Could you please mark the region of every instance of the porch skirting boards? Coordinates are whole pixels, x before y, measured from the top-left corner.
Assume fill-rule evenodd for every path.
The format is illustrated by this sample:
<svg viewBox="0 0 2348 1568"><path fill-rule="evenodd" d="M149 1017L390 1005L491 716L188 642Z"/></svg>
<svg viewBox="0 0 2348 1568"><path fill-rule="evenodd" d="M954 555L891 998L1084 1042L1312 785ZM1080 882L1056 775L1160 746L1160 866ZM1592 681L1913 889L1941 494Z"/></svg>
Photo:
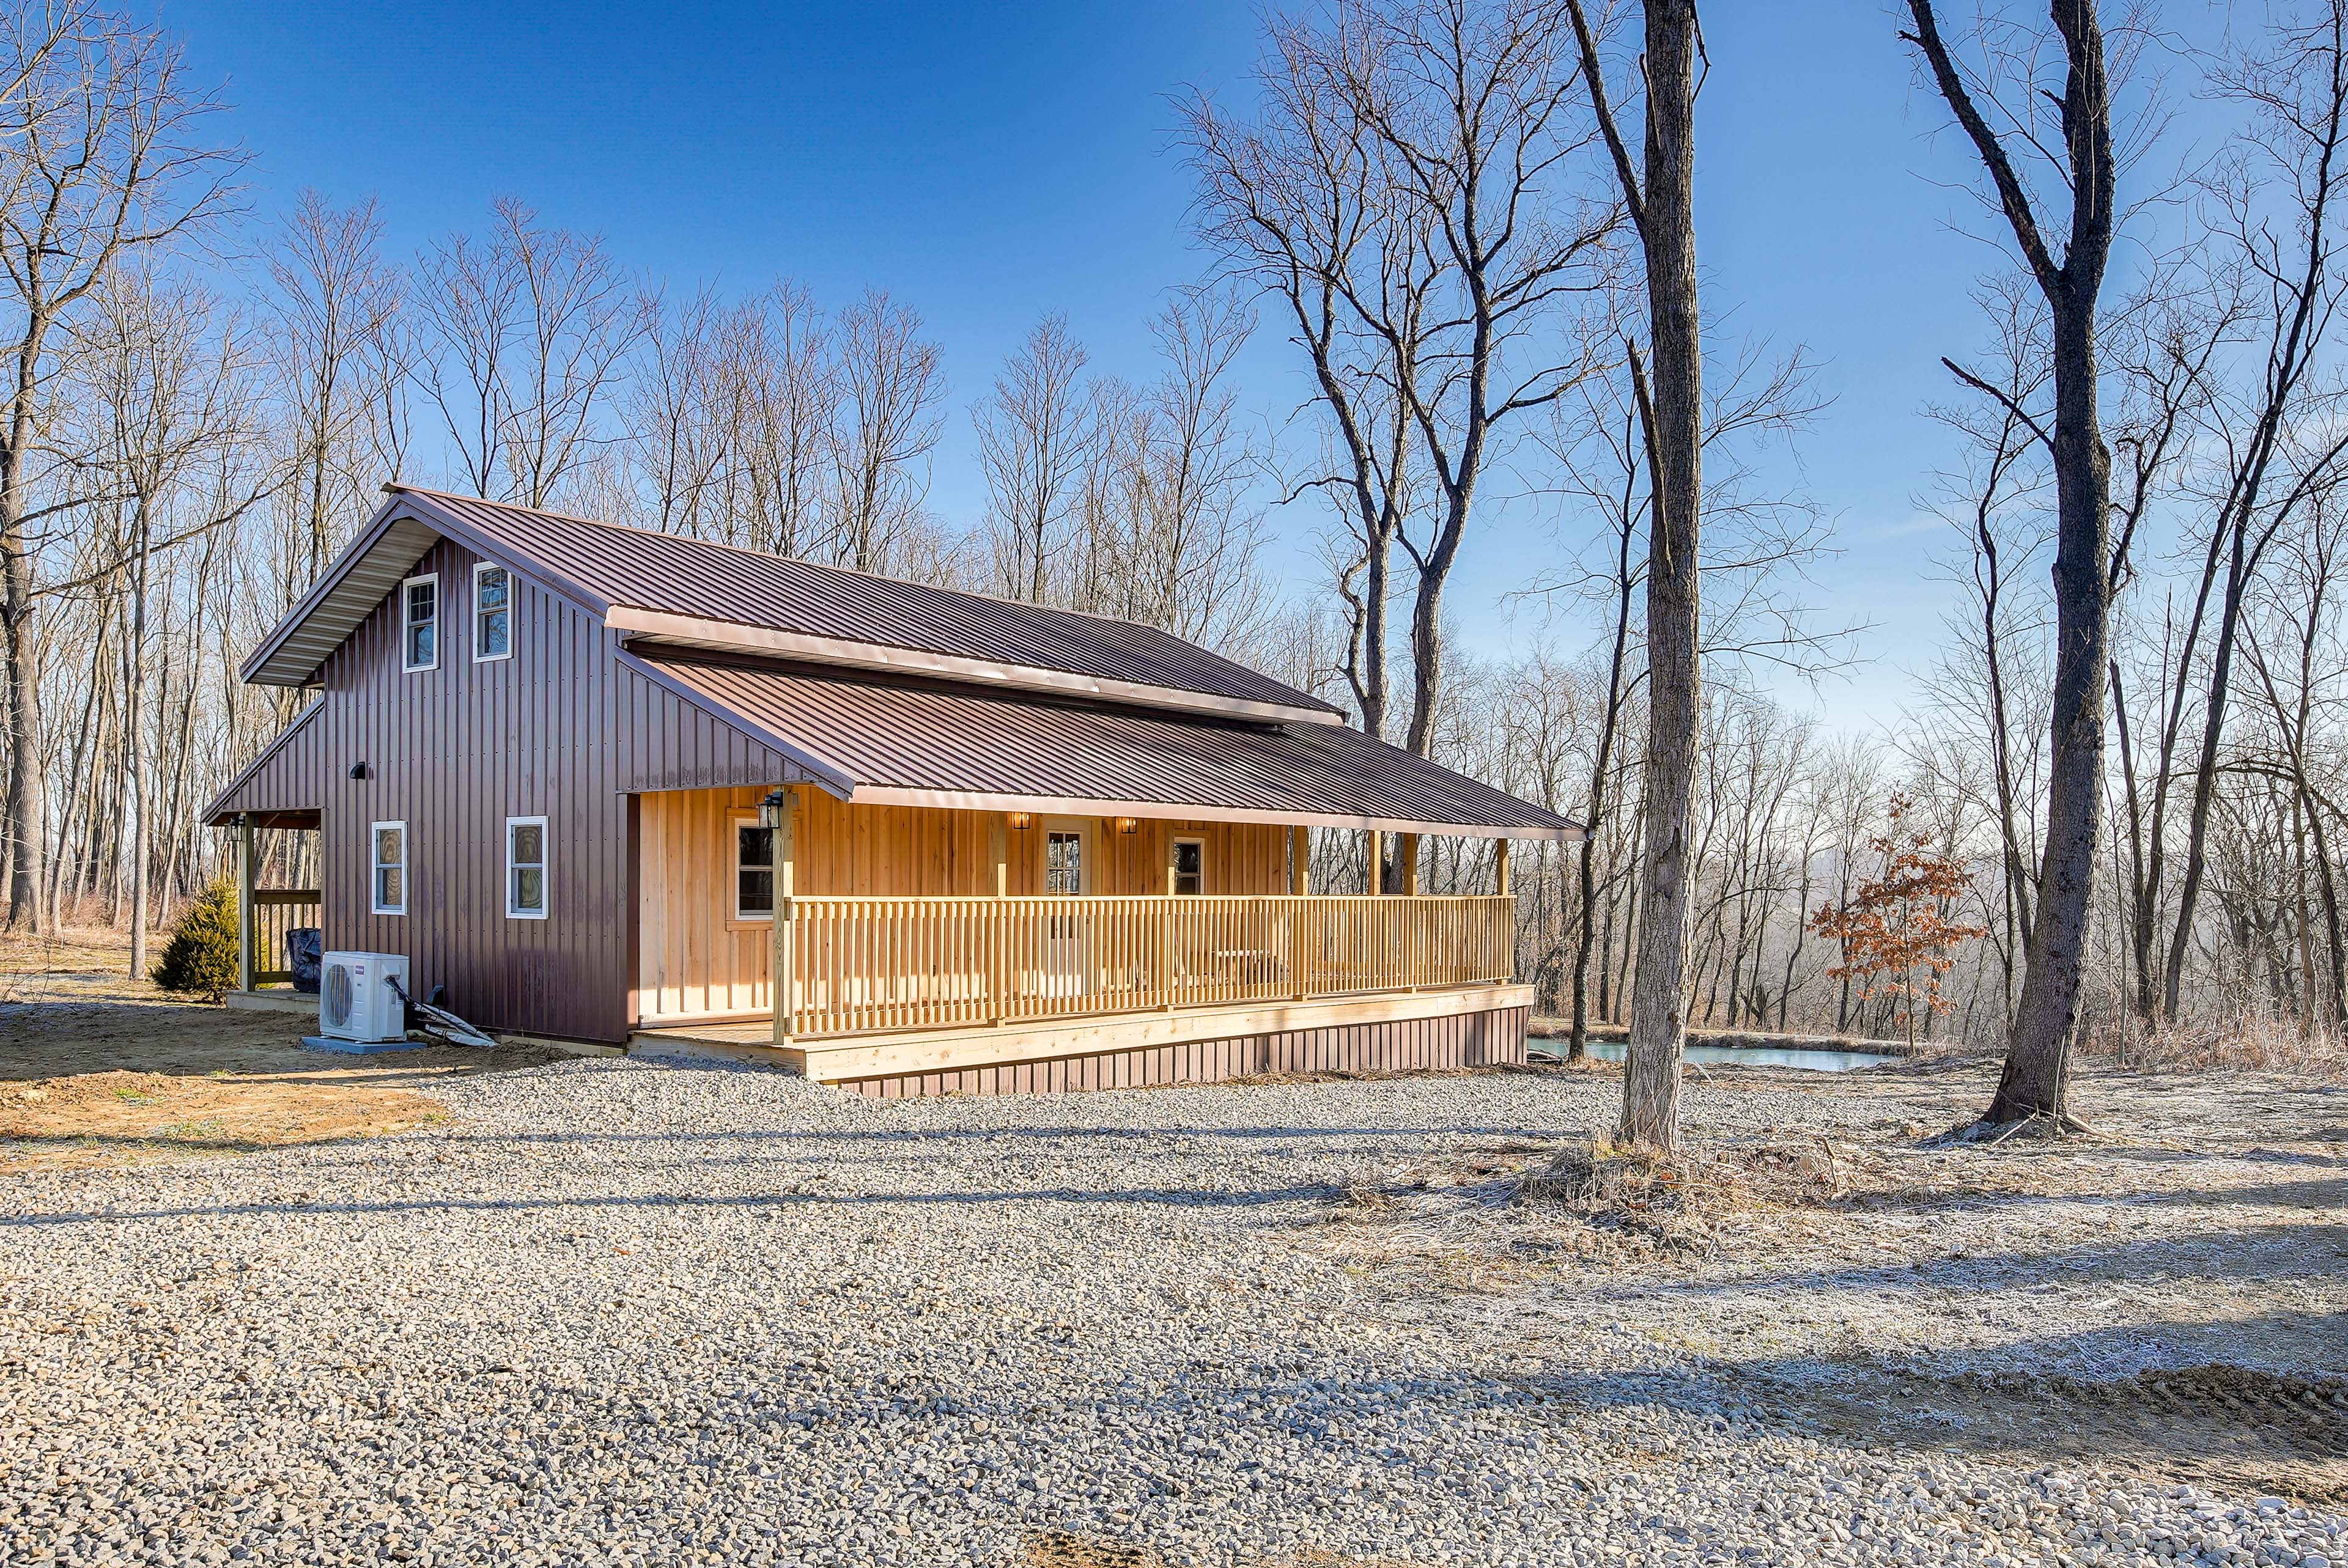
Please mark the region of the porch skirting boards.
<svg viewBox="0 0 2348 1568"><path fill-rule="evenodd" d="M813 1040L784 1052L774 1050L759 1024L696 1025L640 1030L631 1039L631 1053L715 1056L792 1068L818 1081L873 1096L1039 1092L1212 1081L1262 1073L1428 1070L1524 1062L1532 991L1521 985L1481 985L1447 989L1063 1020L1041 1026L952 1030Z"/></svg>
<svg viewBox="0 0 2348 1568"><path fill-rule="evenodd" d="M222 998L225 1007L232 1010L266 1011L317 1017L320 999L315 992L299 992L286 987L226 991Z"/></svg>

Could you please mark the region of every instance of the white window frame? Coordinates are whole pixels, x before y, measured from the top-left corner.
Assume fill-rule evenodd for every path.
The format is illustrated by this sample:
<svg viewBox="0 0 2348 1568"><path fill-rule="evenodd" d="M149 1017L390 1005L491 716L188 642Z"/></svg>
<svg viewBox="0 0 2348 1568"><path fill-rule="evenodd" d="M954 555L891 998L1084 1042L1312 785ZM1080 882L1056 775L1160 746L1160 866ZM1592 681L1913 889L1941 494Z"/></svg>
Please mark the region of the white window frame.
<svg viewBox="0 0 2348 1568"><path fill-rule="evenodd" d="M370 872L370 906L373 914L404 916L407 912L408 883L409 839L407 825L404 821L381 821L371 823L369 832ZM400 901L396 906L385 904L381 896L381 870L395 867L398 872ZM399 859L396 862L386 862L380 858L380 835L386 829L396 830L399 839Z"/></svg>
<svg viewBox="0 0 2348 1568"><path fill-rule="evenodd" d="M731 815L728 827L732 884L727 905L729 927L770 927L774 917L773 908L764 911L744 911L740 906L741 880L745 866L741 857L741 830L745 827L759 827L763 825L757 812L738 812ZM768 868L770 878L770 904L778 895L779 883L775 875L780 868L770 859Z"/></svg>
<svg viewBox="0 0 2348 1568"><path fill-rule="evenodd" d="M1094 864L1097 835L1094 822L1085 818L1047 816L1038 818L1035 838L1037 861L1037 887L1039 892L1048 886L1050 870L1049 844L1054 835L1074 835L1078 843L1077 856L1078 886L1073 893L1060 897L1085 897L1092 894L1096 874Z"/></svg>
<svg viewBox="0 0 2348 1568"><path fill-rule="evenodd" d="M508 919L548 919L551 899L551 840L547 832L547 818L542 815L509 816L505 820L505 871L504 883L505 910ZM541 859L535 863L541 877L539 907L534 910L519 907L516 893L516 872L530 863L518 863L514 855L515 829L525 826L536 826L540 831Z"/></svg>
<svg viewBox="0 0 2348 1568"><path fill-rule="evenodd" d="M1169 847L1169 894L1176 894L1175 881L1179 875L1179 848L1185 844L1197 845L1198 851L1198 887L1195 894L1179 896L1205 896L1208 890L1206 844L1204 837L1197 835L1180 835L1170 838Z"/></svg>
<svg viewBox="0 0 2348 1568"><path fill-rule="evenodd" d="M431 671L438 669L441 642L438 633L444 616L443 597L439 590L438 573L426 573L405 579L399 588L397 621L403 671L409 673ZM432 656L430 662L417 663L409 661L410 633L417 622L410 621L409 592L414 586L426 583L433 586Z"/></svg>
<svg viewBox="0 0 2348 1568"><path fill-rule="evenodd" d="M471 611L469 620L470 645L473 661L477 663L506 661L512 657L514 630L514 600L515 576L511 569L494 562L483 561L475 564L471 571ZM502 572L506 580L506 602L503 608L507 629L506 649L503 652L485 654L481 651L482 609L480 600L481 580L485 573Z"/></svg>

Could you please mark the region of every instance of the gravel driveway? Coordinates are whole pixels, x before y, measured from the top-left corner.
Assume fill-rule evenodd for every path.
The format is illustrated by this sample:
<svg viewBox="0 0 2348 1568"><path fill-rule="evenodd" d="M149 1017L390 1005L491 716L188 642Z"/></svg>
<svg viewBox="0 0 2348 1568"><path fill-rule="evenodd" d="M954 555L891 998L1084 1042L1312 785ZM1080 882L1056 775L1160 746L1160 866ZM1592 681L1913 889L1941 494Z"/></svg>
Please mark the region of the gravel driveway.
<svg viewBox="0 0 2348 1568"><path fill-rule="evenodd" d="M1471 1143L1604 1124L1612 1079L1493 1075L977 1101L872 1102L757 1071L599 1060L467 1080L438 1090L452 1120L410 1134L127 1172L10 1177L0 1223L0 1563L1597 1563L2203 1561L2348 1564L2348 1522L2291 1501L1875 1440L1807 1414L1786 1389L1673 1333L1680 1306L1629 1285L1599 1307L1542 1289L1462 1296L1389 1279L1312 1238L1345 1185ZM1692 1089L1691 1119L1715 1131L1881 1126L1885 1104L1823 1085ZM2260 1287L2337 1303L2339 1253Z"/></svg>

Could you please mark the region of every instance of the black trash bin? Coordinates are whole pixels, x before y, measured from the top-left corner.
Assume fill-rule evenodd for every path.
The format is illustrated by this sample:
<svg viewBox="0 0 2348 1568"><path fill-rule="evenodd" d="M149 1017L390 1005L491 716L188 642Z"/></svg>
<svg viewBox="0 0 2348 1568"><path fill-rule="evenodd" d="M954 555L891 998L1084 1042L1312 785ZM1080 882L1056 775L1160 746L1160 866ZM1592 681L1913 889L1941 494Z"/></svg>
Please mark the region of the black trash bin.
<svg viewBox="0 0 2348 1568"><path fill-rule="evenodd" d="M317 994L320 989L322 965L322 929L313 927L293 927L286 932L287 958L294 989L298 993Z"/></svg>

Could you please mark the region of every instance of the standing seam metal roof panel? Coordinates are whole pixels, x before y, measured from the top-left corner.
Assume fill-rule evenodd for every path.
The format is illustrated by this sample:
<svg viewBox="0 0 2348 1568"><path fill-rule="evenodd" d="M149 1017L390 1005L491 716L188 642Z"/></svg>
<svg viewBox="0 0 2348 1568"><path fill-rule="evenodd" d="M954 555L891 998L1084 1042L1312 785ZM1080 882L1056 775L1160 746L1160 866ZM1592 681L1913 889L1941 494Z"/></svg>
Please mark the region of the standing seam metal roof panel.
<svg viewBox="0 0 2348 1568"><path fill-rule="evenodd" d="M1232 699L1337 712L1329 703L1147 624L1021 603L813 563L684 536L587 520L435 491L415 490L417 495L617 605L800 634L1048 670Z"/></svg>
<svg viewBox="0 0 2348 1568"><path fill-rule="evenodd" d="M1311 723L1278 728L1194 722L1128 711L1056 706L980 693L860 682L741 664L646 658L647 665L759 726L791 738L867 787L967 794L1097 800L1258 814L1267 819L1308 815L1562 837L1580 831L1572 822L1347 727Z"/></svg>

